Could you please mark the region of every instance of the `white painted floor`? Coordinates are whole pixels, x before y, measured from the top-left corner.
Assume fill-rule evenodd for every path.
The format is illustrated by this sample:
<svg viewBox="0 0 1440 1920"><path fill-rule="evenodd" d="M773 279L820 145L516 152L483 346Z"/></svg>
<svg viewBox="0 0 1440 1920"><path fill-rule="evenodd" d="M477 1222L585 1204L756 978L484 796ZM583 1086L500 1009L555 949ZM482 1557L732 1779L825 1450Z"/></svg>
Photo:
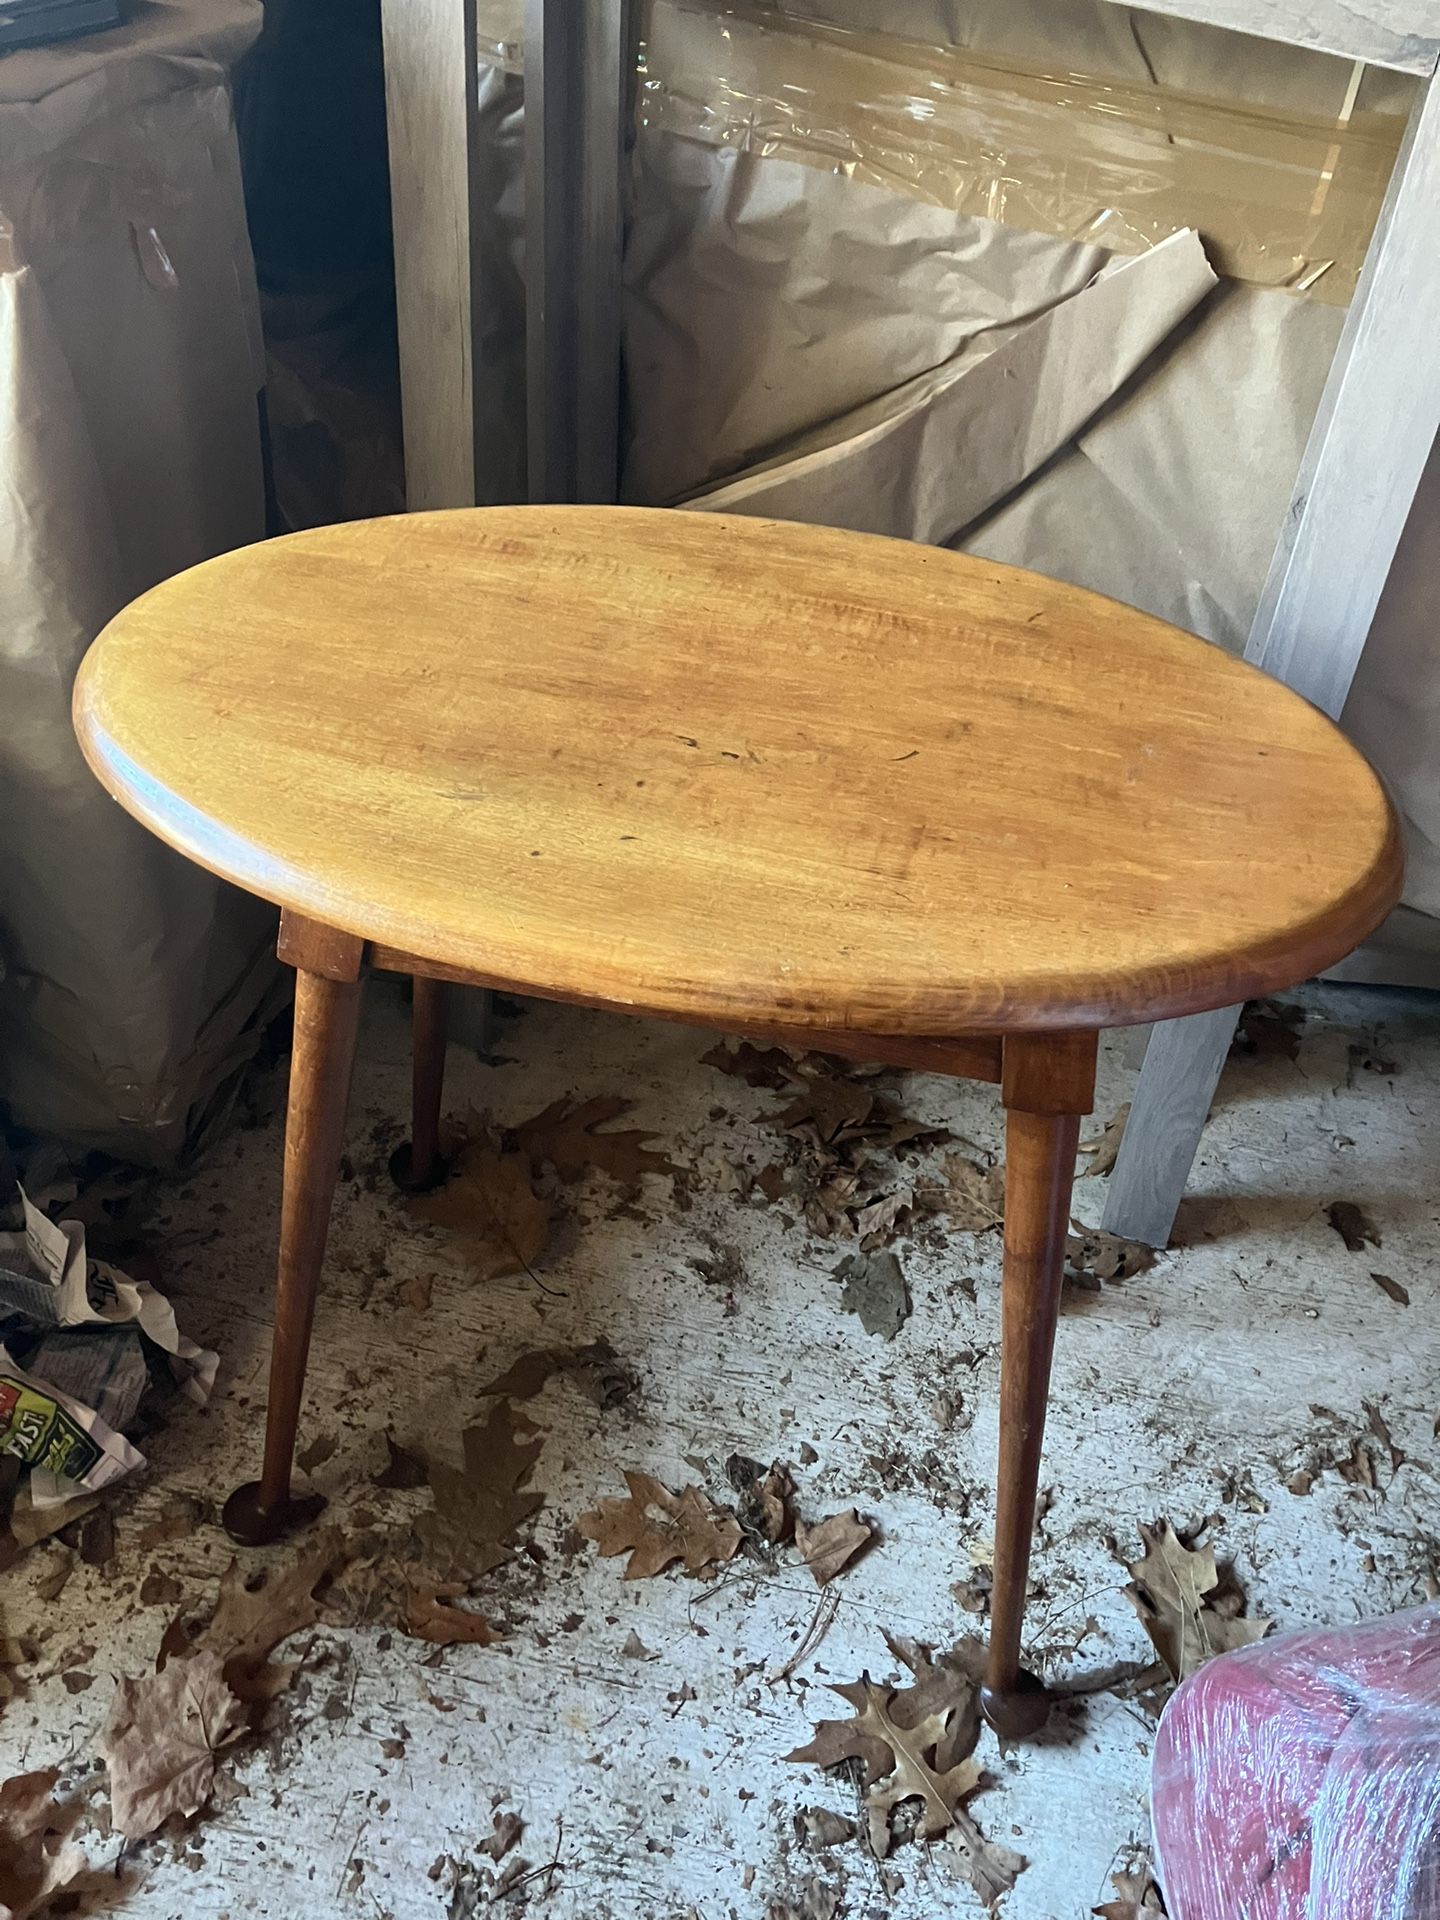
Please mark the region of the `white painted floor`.
<svg viewBox="0 0 1440 1920"><path fill-rule="evenodd" d="M383 1432L444 1451L482 1408L476 1389L530 1347L605 1337L641 1378L639 1393L608 1413L558 1377L526 1409L546 1432L532 1557L490 1577L485 1604L511 1626L504 1644L439 1651L373 1628L319 1631L273 1740L230 1768L246 1791L223 1811L131 1851L111 1904L133 1916L427 1916L526 1911L590 1920L749 1920L834 1909L848 1920L980 1912L935 1848L900 1847L893 1894L857 1842L816 1854L797 1839L793 1816L808 1805L854 1814L852 1790L784 1757L831 1708L824 1683L895 1673L884 1630L945 1644L971 1623L950 1592L986 1554L995 1430L999 1248L995 1235L901 1244L915 1311L892 1345L865 1333L827 1277L845 1249L734 1196L728 1164L765 1165L774 1139L756 1118L779 1100L699 1063L710 1035L537 1005L499 1029L500 1067L452 1047L450 1095L515 1123L560 1094L622 1094L694 1180L688 1206L657 1179L629 1206L602 1180L568 1191L569 1213L540 1277L479 1284L396 1199L383 1168L407 1099L406 1023L396 989L372 988L350 1129L355 1177L339 1195L301 1437L339 1438L314 1481L352 1528L421 1496L377 1492ZM1055 1374L1032 1629L1049 1674L1073 1678L1149 1657L1107 1540L1138 1550L1134 1524L1165 1512L1180 1526L1206 1517L1258 1610L1285 1627L1373 1616L1426 1597L1440 1571L1435 1233L1440 1196L1440 1018L1425 996L1313 988L1300 1056L1232 1062L1171 1253L1131 1281L1067 1297ZM215 1524L149 1551L138 1534L182 1493L213 1503L258 1463L281 1143L274 1112L162 1201L153 1241L183 1326L223 1355L213 1408L180 1412L148 1444L150 1472L115 1499L118 1551L108 1568L78 1566L53 1607L33 1592L64 1550L42 1547L3 1582L8 1629L41 1639L28 1687L0 1716L0 1774L58 1762L104 1806L92 1745L117 1672L144 1669L174 1608L138 1596L153 1570L174 1575L202 1611L232 1550ZM572 1528L634 1466L727 1497L722 1464L731 1451L791 1461L808 1513L855 1505L879 1522L881 1545L838 1580L839 1612L815 1653L775 1680L817 1612L808 1574L741 1562L709 1585L674 1573L628 1585ZM1009 1920L1074 1920L1106 1895L1110 1866L1144 1835L1152 1722L1140 1702L1102 1690L1070 1706L1036 1744L1007 1754L981 1739L995 1784L970 1804L981 1826L1030 1859L1002 1910ZM990 1149L1001 1143L994 1091L912 1077L900 1089L905 1106ZM521 1814L525 1861L556 1868L493 1904L475 1864L496 1803ZM1405 1464L1376 1447L1374 1490L1326 1467L1368 1429L1364 1402L1381 1409ZM1379 1227L1383 1245L1350 1254L1323 1214L1334 1200L1359 1202ZM1113 1046L1104 1061L1099 1118L1128 1096L1134 1047ZM727 1296L690 1263L735 1247L741 1274ZM418 1316L398 1299L407 1280L434 1274L433 1304ZM1095 1178L1078 1185L1076 1215L1098 1222L1104 1192ZM1351 1046L1394 1060L1393 1076L1366 1071ZM1408 1288L1408 1308L1381 1292L1375 1270ZM1305 1466L1317 1476L1308 1496L1282 1485ZM657 1657L623 1657L632 1630ZM91 1831L97 1861L117 1851Z"/></svg>

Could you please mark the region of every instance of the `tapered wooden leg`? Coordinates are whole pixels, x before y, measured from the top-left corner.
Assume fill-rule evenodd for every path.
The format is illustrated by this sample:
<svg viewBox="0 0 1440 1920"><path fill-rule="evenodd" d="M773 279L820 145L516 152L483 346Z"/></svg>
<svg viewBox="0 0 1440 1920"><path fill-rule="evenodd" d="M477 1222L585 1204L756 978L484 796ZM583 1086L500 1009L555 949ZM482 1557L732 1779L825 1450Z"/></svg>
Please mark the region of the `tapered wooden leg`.
<svg viewBox="0 0 1440 1920"><path fill-rule="evenodd" d="M224 1506L223 1523L233 1538L246 1544L261 1544L314 1516L324 1502L316 1496L297 1501L291 1497L291 1468L316 1299L343 1139L360 1004L360 979L339 980L303 970L297 971L294 1036L286 1130L281 1228L267 1426L261 1479L237 1489Z"/></svg>
<svg viewBox="0 0 1440 1920"><path fill-rule="evenodd" d="M1002 1330L1000 1436L989 1653L981 1701L987 1720L1003 1738L1019 1738L1038 1731L1048 1717L1049 1699L1039 1680L1020 1667L1020 1651L1044 1428L1081 1113L1093 1103L1094 1035L1006 1040L1004 1091L1008 1110Z"/></svg>
<svg viewBox="0 0 1440 1920"><path fill-rule="evenodd" d="M449 1171L440 1153L440 1122L447 1038L447 983L417 975L413 979L412 1046L412 1128L410 1141L402 1144L391 1157L390 1171L397 1185L411 1193L426 1192L442 1184Z"/></svg>

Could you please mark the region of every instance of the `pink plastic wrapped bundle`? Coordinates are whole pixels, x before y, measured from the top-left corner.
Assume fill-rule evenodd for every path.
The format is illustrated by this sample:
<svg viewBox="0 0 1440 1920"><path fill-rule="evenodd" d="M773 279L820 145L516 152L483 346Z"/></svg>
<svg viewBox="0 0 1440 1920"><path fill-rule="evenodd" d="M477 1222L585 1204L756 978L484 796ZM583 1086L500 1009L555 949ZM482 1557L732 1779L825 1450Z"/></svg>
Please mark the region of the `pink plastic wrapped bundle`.
<svg viewBox="0 0 1440 1920"><path fill-rule="evenodd" d="M1159 1873L1172 1920L1440 1920L1440 1608L1437 1603L1357 1627L1300 1633L1215 1658L1179 1688L1159 1728L1152 1780L1152 1802Z"/></svg>

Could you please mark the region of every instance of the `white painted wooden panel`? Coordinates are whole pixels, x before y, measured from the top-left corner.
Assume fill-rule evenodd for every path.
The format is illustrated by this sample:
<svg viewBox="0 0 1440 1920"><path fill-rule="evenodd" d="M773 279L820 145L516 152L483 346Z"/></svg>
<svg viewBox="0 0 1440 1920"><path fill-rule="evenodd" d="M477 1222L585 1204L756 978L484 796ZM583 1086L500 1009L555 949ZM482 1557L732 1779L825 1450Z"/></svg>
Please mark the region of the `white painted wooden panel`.
<svg viewBox="0 0 1440 1920"><path fill-rule="evenodd" d="M1197 21L1421 75L1434 71L1440 51L1440 5L1434 0L1132 0L1141 10Z"/></svg>

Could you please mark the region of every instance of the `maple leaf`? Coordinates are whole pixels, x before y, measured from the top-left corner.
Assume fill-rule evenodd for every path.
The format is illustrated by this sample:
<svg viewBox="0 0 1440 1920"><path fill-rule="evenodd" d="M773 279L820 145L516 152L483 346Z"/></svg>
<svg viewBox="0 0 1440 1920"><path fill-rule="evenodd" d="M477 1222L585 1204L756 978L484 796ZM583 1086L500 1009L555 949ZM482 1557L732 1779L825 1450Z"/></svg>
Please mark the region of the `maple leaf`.
<svg viewBox="0 0 1440 1920"><path fill-rule="evenodd" d="M565 1182L579 1181L590 1168L600 1169L623 1185L635 1185L643 1173L675 1176L680 1171L667 1156L645 1144L656 1136L648 1130L597 1131L606 1122L628 1112L634 1103L618 1096L598 1096L574 1105L567 1096L549 1104L542 1112L512 1129L521 1149L538 1163L549 1162Z"/></svg>
<svg viewBox="0 0 1440 1920"><path fill-rule="evenodd" d="M462 1434L463 1465L457 1468L442 1462L430 1462L429 1473L434 1509L416 1519L415 1532L434 1565L443 1572L457 1572L474 1579L510 1558L509 1540L518 1527L542 1506L543 1494L526 1488L544 1442L537 1430L502 1399L491 1409L483 1425L471 1427Z"/></svg>
<svg viewBox="0 0 1440 1920"><path fill-rule="evenodd" d="M402 1625L407 1636L446 1647L458 1643L488 1645L504 1639L504 1635L481 1615L449 1604L466 1592L462 1582L422 1582L408 1587Z"/></svg>
<svg viewBox="0 0 1440 1920"><path fill-rule="evenodd" d="M1099 1134L1079 1143L1078 1153L1086 1157L1085 1174L1089 1176L1107 1176L1113 1171L1120 1149L1131 1108L1129 1102L1121 1106Z"/></svg>
<svg viewBox="0 0 1440 1920"><path fill-rule="evenodd" d="M906 1800L920 1800L919 1830L928 1838L937 1838L951 1827L958 1804L981 1784L982 1770L973 1757L962 1758L941 1771L936 1766L936 1748L947 1741L956 1709L948 1706L928 1712L910 1724L902 1725L896 1715L897 1690L874 1683L866 1672L858 1682L834 1685L831 1689L855 1709L853 1720L820 1722L810 1743L786 1756L791 1761L810 1761L830 1768L852 1758L862 1764L870 1845L877 1858L884 1858L890 1849L890 1813Z"/></svg>
<svg viewBox="0 0 1440 1920"><path fill-rule="evenodd" d="M1232 1577L1222 1582L1212 1545L1197 1550L1186 1546L1165 1518L1148 1527L1140 1525L1139 1532L1147 1553L1128 1567L1133 1583L1124 1590L1174 1681L1185 1679L1215 1654L1255 1643L1268 1632L1271 1621L1238 1617L1245 1601Z"/></svg>
<svg viewBox="0 0 1440 1920"><path fill-rule="evenodd" d="M713 1503L698 1487L689 1486L676 1496L650 1475L626 1469L627 1498L602 1500L596 1508L579 1516L577 1524L582 1534L594 1541L604 1558L629 1552L625 1580L654 1577L678 1559L689 1573L698 1573L733 1559L742 1541L742 1530L734 1515Z"/></svg>
<svg viewBox="0 0 1440 1920"><path fill-rule="evenodd" d="M529 1157L523 1152L501 1153L482 1117L473 1115L468 1130L453 1156L451 1177L435 1192L412 1196L408 1207L418 1218L450 1230L458 1250L482 1281L528 1271L549 1245L551 1209L533 1189Z"/></svg>
<svg viewBox="0 0 1440 1920"><path fill-rule="evenodd" d="M823 1587L864 1549L874 1537L874 1528L852 1508L821 1520L811 1527L798 1518L795 1523L795 1544L818 1586Z"/></svg>
<svg viewBox="0 0 1440 1920"><path fill-rule="evenodd" d="M1112 1873L1111 1880L1116 1897L1090 1909L1097 1920L1153 1920L1161 1920L1166 1911L1159 1889L1148 1866L1143 1866L1137 1870Z"/></svg>
<svg viewBox="0 0 1440 1920"><path fill-rule="evenodd" d="M52 1896L72 1886L88 1866L83 1852L64 1838L78 1817L78 1809L58 1807L51 1796L61 1773L59 1767L14 1776L0 1784L0 1920L23 1920L48 1903Z"/></svg>
<svg viewBox="0 0 1440 1920"><path fill-rule="evenodd" d="M246 1730L248 1711L224 1678L225 1658L219 1651L203 1651L170 1659L162 1670L136 1679L121 1677L97 1746L110 1772L112 1826L128 1841L139 1839L159 1828L174 1813L190 1816L206 1803L214 1786L217 1754Z"/></svg>
<svg viewBox="0 0 1440 1920"><path fill-rule="evenodd" d="M195 1644L221 1654L225 1681L240 1699L252 1703L271 1699L289 1687L297 1669L293 1664L270 1663L268 1657L283 1640L317 1623L321 1609L314 1590L340 1567L347 1555L345 1538L340 1528L325 1528L310 1547L282 1568L245 1569L234 1559L222 1576L215 1611Z"/></svg>
<svg viewBox="0 0 1440 1920"><path fill-rule="evenodd" d="M943 1182L924 1185L916 1189L916 1201L928 1211L945 1213L953 1227L959 1231L981 1233L1003 1225L1004 1210L1004 1169L1001 1163L987 1168L962 1155L949 1154L942 1161Z"/></svg>

